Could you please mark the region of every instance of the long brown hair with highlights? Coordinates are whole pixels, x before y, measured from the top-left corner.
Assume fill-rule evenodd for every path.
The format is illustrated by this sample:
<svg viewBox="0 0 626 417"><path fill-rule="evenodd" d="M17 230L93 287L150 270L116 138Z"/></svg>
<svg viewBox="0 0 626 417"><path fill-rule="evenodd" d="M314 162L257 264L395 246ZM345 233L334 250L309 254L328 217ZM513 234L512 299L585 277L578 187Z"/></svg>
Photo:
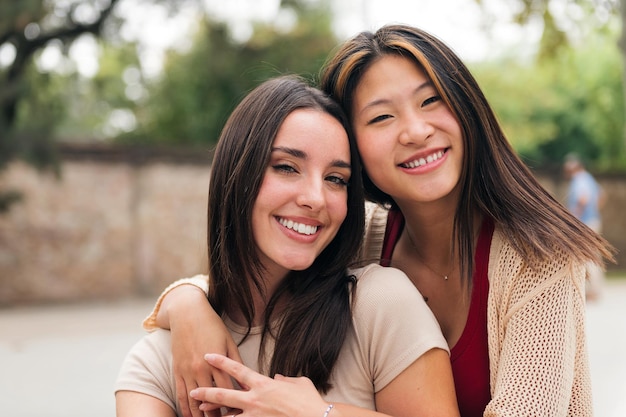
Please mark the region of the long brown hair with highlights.
<svg viewBox="0 0 626 417"><path fill-rule="evenodd" d="M614 250L608 242L576 218L540 185L529 169L518 156L506 138L489 104L474 77L453 51L437 38L419 29L405 25L387 25L374 32L363 32L343 43L321 71L321 88L338 101L350 117L355 90L362 76L374 62L386 55L398 55L414 61L428 76L443 100L457 118L463 133L464 145L463 173L460 179L461 193L455 215L454 242L461 256L461 269L465 278L470 281L473 267L474 218L478 211L492 218L501 228L516 250L533 266L550 259L557 249L570 253L573 259L583 262L590 260L600 264L606 259L612 261ZM395 206L393 199L374 184L363 170L367 199L388 206Z"/></svg>

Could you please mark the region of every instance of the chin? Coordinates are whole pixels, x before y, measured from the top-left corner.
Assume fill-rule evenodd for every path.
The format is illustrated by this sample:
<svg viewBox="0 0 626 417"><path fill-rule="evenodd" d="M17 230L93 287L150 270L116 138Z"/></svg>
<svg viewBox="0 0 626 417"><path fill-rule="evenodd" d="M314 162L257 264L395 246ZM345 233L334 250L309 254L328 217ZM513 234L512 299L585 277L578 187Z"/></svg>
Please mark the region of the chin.
<svg viewBox="0 0 626 417"><path fill-rule="evenodd" d="M310 258L295 259L295 261L292 257L289 262L286 263L286 268L292 270L296 271L300 271L304 270L308 268L312 265L316 258L312 257Z"/></svg>

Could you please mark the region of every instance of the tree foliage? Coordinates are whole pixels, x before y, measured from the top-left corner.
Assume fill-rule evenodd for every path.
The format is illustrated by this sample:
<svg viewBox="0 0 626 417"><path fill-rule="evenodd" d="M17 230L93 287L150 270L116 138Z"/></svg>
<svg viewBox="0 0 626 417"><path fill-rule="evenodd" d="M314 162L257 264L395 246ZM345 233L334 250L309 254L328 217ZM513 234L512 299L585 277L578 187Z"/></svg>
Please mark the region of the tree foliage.
<svg viewBox="0 0 626 417"><path fill-rule="evenodd" d="M574 151L582 155L596 168L605 169L623 166L626 159L621 139L624 122L624 102L621 88L622 84L620 54L615 45L616 36L597 35L587 39L585 45L576 48L564 47L550 59L538 63L524 64L513 60L476 65L475 72L514 146L534 166L559 166L565 154Z"/></svg>
<svg viewBox="0 0 626 417"><path fill-rule="evenodd" d="M0 46L14 50L14 57L9 65L0 72L0 82L3 87L0 97L0 131L6 139L18 116L17 112L21 98L28 96L26 79L33 56L52 41L57 42L62 48L66 48L81 35L88 33L100 36L104 22L111 13L118 0L100 1L76 1L54 2L42 0L27 0L18 2L4 1L0 3Z"/></svg>
<svg viewBox="0 0 626 417"><path fill-rule="evenodd" d="M119 35L124 17L118 12L123 2L119 0L0 0L0 71L0 172L11 159L19 157L41 167L54 166L54 138L66 140L81 137L103 140L115 139L132 143L205 146L214 143L229 113L249 90L269 77L283 73L298 73L315 80L322 64L338 42L331 28L333 19L329 0L281 0L279 17L273 22L252 22L251 36L244 41L233 36L230 25L199 12L197 28L188 51L168 51L164 70L157 80L145 77L139 56L139 46ZM617 11L619 0L516 0L515 20L522 25L539 18L544 28L536 62L524 62L508 57L494 63L475 64L475 71L517 149L535 165L558 164L566 151L575 150L584 155L598 168L624 166L624 127L625 120L623 63L625 42L618 43L620 16ZM74 41L87 33L99 39L99 71L92 77L81 76L74 67L61 71L43 70L34 64L35 58L52 45L66 55ZM139 0L143 5L158 4L175 15L185 3L201 4L201 0ZM16 193L0 190L0 211L18 198ZM6 57L12 50L14 56L7 65Z"/></svg>
<svg viewBox="0 0 626 417"><path fill-rule="evenodd" d="M282 8L290 12L294 19L294 23L285 29L270 23L255 23L252 36L242 43L233 40L227 25L206 18L201 21L191 50L185 53L173 51L169 54L162 78L149 89L150 100L142 105L137 115L140 127L131 134L122 135L121 139L127 141L194 145L215 143L226 118L241 98L251 89L268 78L283 73L296 73L314 79L329 51L338 43L331 29L331 14L324 4L318 5L288 4Z"/></svg>
<svg viewBox="0 0 626 417"><path fill-rule="evenodd" d="M100 1L71 1L57 2L41 0L23 0L21 1L0 1L0 49L13 52L13 60L4 68L0 68L0 170L4 169L11 160L20 157L40 168L56 166L50 132L63 111L57 97L52 97L59 89L59 80L49 74L39 74L32 66L33 57L51 42L57 42L60 47L65 49L78 37L87 33L97 35L101 33L104 22L111 13L118 0ZM19 198L19 194L14 190L0 190L0 212L6 210L10 204ZM17 128L21 114L36 116L23 121L22 129Z"/></svg>
<svg viewBox="0 0 626 417"><path fill-rule="evenodd" d="M624 105L626 98L626 0L518 0L510 3L518 7L512 19L521 26L538 19L544 25L534 70L544 75L544 80L552 80L543 93L545 106L538 106L532 114L525 113L534 123L537 144L535 148L522 147L526 155L541 164L553 164L565 150L574 150L585 156L588 162L598 168L624 168L626 149L626 109ZM522 138L528 138L529 129L522 129L517 125ZM476 0L480 5L484 0Z"/></svg>
<svg viewBox="0 0 626 417"><path fill-rule="evenodd" d="M598 30L601 30L611 23L612 18L619 14L620 0L515 0L507 3L515 9L512 17L514 22L521 25L525 25L535 20L541 21L543 28L538 54L539 59L551 59L558 50L569 45L576 38L583 38ZM480 6L485 4L484 0L475 0Z"/></svg>

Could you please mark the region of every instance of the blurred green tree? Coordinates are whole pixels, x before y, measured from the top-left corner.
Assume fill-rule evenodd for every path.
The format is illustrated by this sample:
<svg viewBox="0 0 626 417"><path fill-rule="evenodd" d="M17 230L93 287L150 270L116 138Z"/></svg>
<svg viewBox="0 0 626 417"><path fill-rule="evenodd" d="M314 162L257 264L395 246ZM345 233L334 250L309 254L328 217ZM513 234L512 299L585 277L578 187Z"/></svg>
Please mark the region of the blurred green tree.
<svg viewBox="0 0 626 417"><path fill-rule="evenodd" d="M39 74L32 66L33 57L52 42L56 42L61 49L67 49L70 44L80 36L87 34L100 35L105 21L110 15L118 0L100 1L69 1L57 2L41 0L0 1L0 47L4 57L10 56L0 69L0 171L13 159L22 158L40 168L55 167L55 160L52 148L50 131L62 112L60 105L49 96L58 86L57 81L48 74ZM19 193L15 190L0 190L0 212L5 211L11 203L19 199ZM25 111L33 116L24 121L22 130L15 128L20 120L20 111Z"/></svg>
<svg viewBox="0 0 626 417"><path fill-rule="evenodd" d="M128 142L145 142L149 143L199 145L214 144L228 115L239 101L249 90L268 78L281 73L297 73L314 80L329 52L338 42L331 28L332 15L327 2L312 3L308 2L283 1L279 14L289 22L285 25L254 22L252 35L244 42L234 40L227 24L213 21L205 17L200 23L191 49L184 53L173 51L169 53L162 77L149 88L149 100L137 109L138 128L130 133L120 135L119 139Z"/></svg>
<svg viewBox="0 0 626 417"><path fill-rule="evenodd" d="M561 53L564 49L584 47L590 37L595 38L598 33L608 45L596 44L607 54L607 49L612 48L618 50L621 63L621 81L615 82L610 86L613 90L603 90L601 95L588 90L589 96L569 97L572 101L568 109L579 113L554 115L554 120L559 120L565 125L560 129L562 134L569 128L570 148L586 153L591 160L600 159L594 162L599 166L615 165L626 150L626 107L622 104L626 99L626 0L570 0L566 1L544 0L517 0L513 3L518 7L512 19L518 24L525 25L534 20L538 20L544 25L537 54L538 62L555 61L568 65L572 55L565 52L569 57L563 57ZM610 100L622 113L614 119L604 121L613 135L611 140L602 137L593 143L570 142L576 138L581 138L581 132L602 125L594 114L589 114L590 102L601 100L597 97L603 97L604 103L597 103L599 108L604 109L604 104ZM546 152L548 160L554 158L556 153L562 152L567 143L566 134L541 146L541 151ZM594 70L581 68L586 66L599 68L588 58L584 64L576 63L577 69L592 74ZM620 100L616 100L612 91L620 91L622 96ZM608 69L613 80L615 65ZM585 88L578 85L575 90L580 94ZM568 68L564 67L556 72L568 72ZM620 30L620 35L613 37L612 33ZM615 120L622 124L615 130ZM483 0L474 0L481 5L485 4ZM585 108L585 113L580 113L581 108ZM613 59L610 64L616 64ZM558 75L554 80L559 81ZM623 161L617 165L624 165ZM546 115L539 118L545 119Z"/></svg>
<svg viewBox="0 0 626 417"><path fill-rule="evenodd" d="M604 30L620 17L620 6L622 2L626 7L626 0L569 0L565 1L547 0L514 0L508 4L517 9L513 14L513 21L521 25L525 25L535 20L540 20L543 26L542 35L538 51L538 59L551 59L560 48L567 46L576 38L584 38L593 32ZM474 0L480 5L486 6L485 0ZM626 57L626 50L622 44L622 55ZM622 6L621 13L626 13Z"/></svg>
<svg viewBox="0 0 626 417"><path fill-rule="evenodd" d="M566 152L575 151L584 156L597 169L624 168L626 159L621 139L624 120L624 101L621 92L621 65L619 52L609 40L617 38L599 33L588 38L583 46L575 48L565 46L550 60L545 60L539 63L522 63L513 59L475 65L475 72L514 146L527 161L535 166L559 167Z"/></svg>

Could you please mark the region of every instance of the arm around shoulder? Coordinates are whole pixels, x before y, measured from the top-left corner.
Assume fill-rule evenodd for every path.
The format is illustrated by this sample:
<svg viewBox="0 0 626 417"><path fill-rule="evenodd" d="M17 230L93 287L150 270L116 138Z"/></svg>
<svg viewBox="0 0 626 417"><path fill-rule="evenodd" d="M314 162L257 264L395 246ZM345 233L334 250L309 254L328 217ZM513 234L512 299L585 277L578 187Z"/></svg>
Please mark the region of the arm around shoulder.
<svg viewBox="0 0 626 417"><path fill-rule="evenodd" d="M169 322L168 317L159 317L162 309L166 309L174 297L181 298L188 302L187 297L179 297L184 293L188 294L191 290L205 295L203 304L208 304L206 300L208 292L208 277L205 275L197 275L190 278L183 278L176 281L169 285L159 296L151 313L144 319L143 324L144 329L150 331L160 328L169 329Z"/></svg>
<svg viewBox="0 0 626 417"><path fill-rule="evenodd" d="M221 318L213 309L207 298L208 286L207 276L199 275L191 278L179 280L170 285L161 295L152 314L144 322L144 327L151 329L158 328L170 329L172 333L171 351L173 356L172 365L175 377L177 401L185 417L198 417L202 415L198 409L198 404L194 403L188 395L189 391L199 386L210 386L214 384L221 387L232 388L232 381L228 376L212 369L203 359L205 353L220 353L241 362L237 346Z"/></svg>

